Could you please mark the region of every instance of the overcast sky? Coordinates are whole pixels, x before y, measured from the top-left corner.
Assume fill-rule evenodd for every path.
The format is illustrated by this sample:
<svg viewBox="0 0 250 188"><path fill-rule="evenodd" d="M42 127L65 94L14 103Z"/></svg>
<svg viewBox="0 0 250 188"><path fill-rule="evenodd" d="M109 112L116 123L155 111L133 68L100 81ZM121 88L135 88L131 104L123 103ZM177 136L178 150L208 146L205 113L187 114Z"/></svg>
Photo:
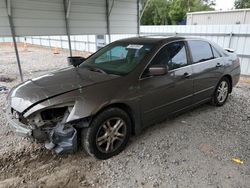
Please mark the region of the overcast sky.
<svg viewBox="0 0 250 188"><path fill-rule="evenodd" d="M234 6L234 1L236 0L216 0L216 4L215 9L218 10L222 9L223 10L229 10L233 8Z"/></svg>

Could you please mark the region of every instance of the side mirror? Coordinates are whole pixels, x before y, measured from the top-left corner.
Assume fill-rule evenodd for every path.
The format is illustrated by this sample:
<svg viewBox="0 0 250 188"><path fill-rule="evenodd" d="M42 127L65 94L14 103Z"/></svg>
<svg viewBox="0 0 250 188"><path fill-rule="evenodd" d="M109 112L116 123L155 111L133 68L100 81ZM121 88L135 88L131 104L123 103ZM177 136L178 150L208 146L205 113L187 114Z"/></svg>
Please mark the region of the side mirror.
<svg viewBox="0 0 250 188"><path fill-rule="evenodd" d="M72 57L67 57L67 62L68 60L69 65L73 65L75 67L79 66L80 64L86 60L86 58L78 56L70 56Z"/></svg>
<svg viewBox="0 0 250 188"><path fill-rule="evenodd" d="M234 53L235 50L234 49L226 48L225 49L226 51L230 53Z"/></svg>
<svg viewBox="0 0 250 188"><path fill-rule="evenodd" d="M154 76L159 76L167 74L168 70L168 66L162 65L154 65L150 67L149 68L149 75Z"/></svg>

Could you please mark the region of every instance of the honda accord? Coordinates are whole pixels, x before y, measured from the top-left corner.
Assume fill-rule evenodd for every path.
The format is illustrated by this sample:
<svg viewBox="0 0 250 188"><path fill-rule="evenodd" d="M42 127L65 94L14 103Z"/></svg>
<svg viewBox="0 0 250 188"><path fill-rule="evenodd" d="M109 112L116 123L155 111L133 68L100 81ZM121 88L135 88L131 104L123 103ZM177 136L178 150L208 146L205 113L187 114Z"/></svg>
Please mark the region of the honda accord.
<svg viewBox="0 0 250 188"><path fill-rule="evenodd" d="M78 150L78 146L82 145L87 153L99 159L106 159L118 154L125 148L131 135L139 134L145 127L164 120L168 116L194 107L203 103L211 102L214 106L222 106L226 101L233 88L238 82L240 75L240 66L239 59L231 49L223 49L213 42L198 38L178 37L137 37L116 41L106 46L87 58L79 57L69 57L70 66L24 82L13 88L8 94L6 112L8 121L17 134L35 139L45 144L45 147L59 153L72 153Z"/></svg>

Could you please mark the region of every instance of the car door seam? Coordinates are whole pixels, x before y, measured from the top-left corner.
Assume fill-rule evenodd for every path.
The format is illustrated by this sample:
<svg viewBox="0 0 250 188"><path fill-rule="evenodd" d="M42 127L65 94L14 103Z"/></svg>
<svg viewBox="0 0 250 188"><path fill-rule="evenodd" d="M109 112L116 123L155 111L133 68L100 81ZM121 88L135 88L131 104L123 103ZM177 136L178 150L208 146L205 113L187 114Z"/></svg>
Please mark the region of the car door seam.
<svg viewBox="0 0 250 188"><path fill-rule="evenodd" d="M148 113L153 111L167 106L180 101L193 96L193 94L189 94L191 95L188 95L184 97L178 99L174 101L172 101L166 104L164 104L160 106L158 106L149 110L144 112L144 114Z"/></svg>

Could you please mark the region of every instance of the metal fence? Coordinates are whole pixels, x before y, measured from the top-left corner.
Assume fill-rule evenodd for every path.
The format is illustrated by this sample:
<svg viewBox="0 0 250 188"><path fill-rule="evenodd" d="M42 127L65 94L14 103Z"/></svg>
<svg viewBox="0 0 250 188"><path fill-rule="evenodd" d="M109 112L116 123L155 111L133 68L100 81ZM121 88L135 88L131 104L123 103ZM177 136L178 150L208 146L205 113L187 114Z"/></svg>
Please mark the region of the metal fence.
<svg viewBox="0 0 250 188"><path fill-rule="evenodd" d="M187 25L183 26L140 26L140 35L149 35L178 36L193 36L205 38L211 40L215 42L224 48L230 48L234 49L239 56L241 61L242 75L250 75L250 25ZM95 52L98 48L100 41L96 35L85 35L81 36L71 36L72 48L74 50L86 51L91 52ZM68 48L68 42L66 36L41 36L39 37L26 37L26 42L32 44L45 46L49 47ZM128 35L111 35L111 42L123 38L133 37L137 35L130 34ZM11 42L11 39L5 38L0 38L0 42ZM104 34L103 41L104 45L108 43L108 37ZM21 37L17 40L24 43L25 37Z"/></svg>
<svg viewBox="0 0 250 188"><path fill-rule="evenodd" d="M75 35L71 35L71 42L72 50L83 51L92 52L94 52L99 49L97 48L103 46L109 43L108 39L109 40L107 35ZM17 42L25 42L29 44L38 45L53 48L58 48L69 49L67 36L28 36L24 37L19 37L17 38ZM121 34L119 35L111 35L110 39L111 41L112 42L123 38L127 38L137 36L137 34ZM0 38L0 43L3 42L12 42L12 38L10 37L3 37L5 38ZM98 36L102 36L103 38L102 39L98 38Z"/></svg>

